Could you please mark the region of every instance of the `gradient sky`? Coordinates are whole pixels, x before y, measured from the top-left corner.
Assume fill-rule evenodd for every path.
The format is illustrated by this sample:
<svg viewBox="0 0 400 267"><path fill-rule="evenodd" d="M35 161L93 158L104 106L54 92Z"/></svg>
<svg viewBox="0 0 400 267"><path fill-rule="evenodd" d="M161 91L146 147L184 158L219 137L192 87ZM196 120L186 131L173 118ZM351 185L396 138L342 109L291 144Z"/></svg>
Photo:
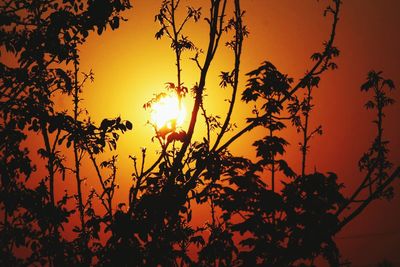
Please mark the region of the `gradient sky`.
<svg viewBox="0 0 400 267"><path fill-rule="evenodd" d="M321 172L333 171L338 174L340 181L346 184L345 192L350 192L362 177L356 166L362 153L368 149L374 136L374 129L371 123L374 114L362 108L368 97L358 89L366 77L367 72L373 69L383 71L384 77L393 79L400 88L400 36L398 28L400 24L400 0L344 0L337 33L336 45L342 52L337 62L340 69L323 74L319 88L315 92L316 107L311 116L313 126L322 124L324 134L312 140L308 171L315 169ZM108 30L100 36L92 36L81 50L81 71L93 70L96 80L84 88L83 103L95 121L99 122L102 118L120 116L134 122L134 130L122 136L118 147L120 174L119 178L121 201L125 201L132 171L128 155L140 155L140 147L148 147L149 157L153 158L157 147L151 143L152 129L145 122L151 117L142 107L154 94L163 91L166 82L175 82L174 56L166 39L156 41L154 35L159 26L153 21L161 0L135 0L131 10L126 13L128 20L115 32ZM328 38L331 22L321 15L328 1L298 0L242 0L242 8L247 11L244 20L250 32L249 38L245 40L242 61L242 74L257 68L264 60L271 61L281 71L298 80L311 65L310 54L321 50L322 42ZM387 259L400 265L399 245L400 241L400 182L395 181L396 195L392 202L377 201L338 235L337 240L344 258L351 260L355 266L363 266ZM220 71L227 71L231 69L233 58L229 50L221 45L208 76L206 106L211 114L225 115L228 103L221 101L231 93L218 87ZM396 164L400 164L400 105L388 107L384 136L391 141L390 159ZM251 146L255 136L262 137L263 133L261 129L240 138L231 148L234 154L255 157ZM205 20L189 27L185 33L197 46L205 48L208 33ZM284 135L292 145L287 154L288 160L298 172L300 164L300 153L297 145L299 138L293 130L287 130ZM199 74L194 63L187 59L194 55L186 52L183 56L183 80L186 86L193 86L198 79ZM240 103L234 113L233 120L241 127L252 108ZM70 107L68 100L58 99L59 108ZM209 1L190 1L194 7L207 5ZM400 95L399 88L391 94L399 103ZM243 74L239 88L244 89L246 81ZM91 177L92 170L86 169L87 176ZM186 104L187 109L191 110L189 98ZM199 124L199 132L205 129ZM203 8L203 15L209 11ZM183 0L183 6L189 1Z"/></svg>

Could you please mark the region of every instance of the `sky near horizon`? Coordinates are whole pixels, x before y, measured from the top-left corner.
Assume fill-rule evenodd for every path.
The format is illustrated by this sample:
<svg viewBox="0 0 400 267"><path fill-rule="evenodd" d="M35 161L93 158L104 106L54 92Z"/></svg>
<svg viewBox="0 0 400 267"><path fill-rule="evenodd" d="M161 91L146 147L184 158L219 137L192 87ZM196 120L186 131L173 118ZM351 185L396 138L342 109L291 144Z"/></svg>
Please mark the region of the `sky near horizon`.
<svg viewBox="0 0 400 267"><path fill-rule="evenodd" d="M400 0L343 0L335 44L342 53L336 62L340 68L324 73L314 96L315 108L311 115L311 124L315 126L322 125L324 134L312 139L308 171L335 172L346 187L343 191L348 195L362 177L358 170L357 163L363 152L368 149L374 137L373 112L365 110L363 105L371 95L360 92L360 85L365 81L367 72L373 69L383 71L383 77L392 79L398 88L390 94L396 101L400 101ZM100 36L92 35L81 48L81 71L94 70L95 82L86 84L83 95L83 105L97 123L103 118L120 116L134 123L134 129L121 137L118 148L120 172L119 181L124 202L133 168L127 155L140 155L141 147L148 147L149 166L156 156L157 146L150 141L155 132L146 124L151 115L143 109L143 105L157 93L165 91L165 82L176 82L176 71L173 52L167 39L156 40L154 36L160 27L153 19L160 6L161 0L131 0L133 8L125 13L127 20L115 31L107 30ZM244 21L250 33L244 42L239 93L245 88L246 78L244 74L256 68L264 61L270 61L282 72L298 80L312 65L311 54L322 50L322 42L328 39L331 19L323 17L323 11L329 1L295 0L242 0L242 9L246 11ZM360 216L337 235L337 241L343 257L353 262L355 266L366 266L386 259L400 266L399 244L400 240L400 181L395 181L395 198L390 202L377 200ZM207 78L205 105L210 114L224 116L229 104L224 100L230 96L230 90L218 87L220 71L230 71L233 63L232 53L222 44L228 39L223 39ZM390 160L396 165L400 165L400 103L387 109L384 125L386 139L390 140ZM234 154L254 158L255 154L252 144L256 138L263 138L263 129L256 129L254 133L245 135L229 148ZM296 171L300 170L301 159L298 145L299 137L294 130L286 130L281 134L291 143L286 157ZM201 19L198 23L189 25L184 32L197 46L205 50L208 32L206 22ZM192 52L183 53L183 81L187 87L191 87L199 80L199 73L196 66L189 58L194 56ZM239 129L244 126L246 117L251 116L252 105L238 104L232 116ZM182 0L182 7L190 3L195 7L203 6L203 17L207 14L208 1L202 0L194 1ZM56 101L60 109L70 107L70 103L61 98ZM205 129L199 116L198 134L195 138L200 138ZM185 101L186 109L190 112L193 102L189 96ZM208 211L204 209L196 220L204 220ZM86 169L89 178L93 170Z"/></svg>

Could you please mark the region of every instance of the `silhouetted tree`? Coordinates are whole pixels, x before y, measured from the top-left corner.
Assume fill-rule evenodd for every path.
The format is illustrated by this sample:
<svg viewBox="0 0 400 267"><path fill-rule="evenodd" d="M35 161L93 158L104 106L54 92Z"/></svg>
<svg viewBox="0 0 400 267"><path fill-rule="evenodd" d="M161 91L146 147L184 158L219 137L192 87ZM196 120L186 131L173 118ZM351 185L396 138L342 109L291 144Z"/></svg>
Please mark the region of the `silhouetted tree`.
<svg viewBox="0 0 400 267"><path fill-rule="evenodd" d="M390 105L394 104L394 100L388 96L384 89L387 88L392 91L395 87L393 81L389 79L385 79L381 76L382 72L369 71L367 80L361 87L361 91L366 91L373 90L374 94L373 99L368 101L364 106L368 109L377 109L377 117L373 122L377 127L377 134L370 149L362 156L359 162L359 170L367 173L351 196L347 199L344 205L336 212L339 217L345 210L351 208L351 213L344 217L339 226L339 230L361 213L374 199L383 198L391 199L393 196L393 190L392 183L400 174L400 167L395 168L395 170L389 173L393 164L388 160L387 155L389 151L387 147L389 142L383 139L383 119L384 115L383 108Z"/></svg>
<svg viewBox="0 0 400 267"><path fill-rule="evenodd" d="M5 145L1 147L2 164L1 200L4 217L1 230L2 247L1 261L4 266L39 264L55 265L78 264L90 265L91 258L87 245L92 237L86 236L85 217L83 213L85 208L80 188L81 180L79 172L79 154L83 154L90 145L96 154L103 150L107 143L115 146L117 130L124 131L131 126L130 122L122 123L121 119L107 120L108 124L97 127L89 121L79 121L78 95L82 85L78 84L79 45L83 44L91 31L95 30L100 34L109 25L113 29L118 28L121 18L120 13L131 6L128 1L26 1L3 1L0 7L1 21L1 36L0 43L5 52L14 55L14 61L9 66L1 62L1 139ZM36 133L42 136L44 146L37 151L44 161L47 172L45 177L31 177L31 173L35 170L23 141ZM77 243L68 241L62 236L63 224L69 223L70 217L75 211L68 208L66 204L72 198L77 198L77 209L80 213L81 229L77 230L80 235ZM76 174L78 193L72 196L66 193L61 199L57 200L54 193L55 183L59 172L64 180L69 170ZM56 95L66 97L73 96L75 107L72 117L66 111L59 111L53 102ZM65 165L64 156L61 147L65 142L68 149L73 144L75 155L75 165L72 169ZM31 251L27 257L21 257L14 252L19 246ZM28 189L23 181L35 178L37 187ZM92 145L89 141L97 143Z"/></svg>
<svg viewBox="0 0 400 267"><path fill-rule="evenodd" d="M359 168L367 174L349 198L342 194L343 185L334 173L306 172L309 141L316 133L322 134L321 126L311 130L309 122L314 103L312 94L326 71L337 68L334 59L340 54L334 43L341 4L341 0L332 0L323 14L332 19L331 30L322 50L312 55L313 64L303 76L296 79L282 72L268 60L247 74L247 84L243 90L239 87L242 49L249 32L245 24L245 12L241 9L240 0L211 0L206 16L203 8L187 7L187 12L181 12L181 0L163 0L155 19L160 27L155 39L167 38L175 56L176 76L166 83L168 88L143 105L148 110L168 93L177 95L180 105L184 97L194 97L188 129L183 129L173 120L164 126L154 125L154 138L161 148L157 159L147 167L148 151L143 147L139 157L131 156L133 175L127 203L115 203L114 197L118 188L118 154L102 162L98 155L116 148L120 134L132 129L132 123L119 118L105 119L98 125L85 115L80 96L86 82L93 80L93 72L83 73L80 69L79 48L94 31L100 34L109 27L113 30L118 28L124 11L131 7L129 1L114 0L14 1L8 0L0 5L1 47L14 56L15 63L0 63L1 81L0 168L1 174L0 205L4 218L0 223L1 264L5 266L25 265L136 266L313 266L317 257L324 257L331 266L340 266L340 254L334 239L335 235L366 208L373 200L393 197L392 183L400 174L400 167L394 168L388 157L388 143L383 136L384 107L394 103L385 88L394 89L394 82L382 77L380 72L371 72L360 90L373 91L374 97L365 107L377 110L377 135L371 147L360 160ZM220 72L220 87L232 91L225 117L209 114L206 109L206 82L216 54L221 48L221 37L229 36L225 46L233 52L232 69ZM297 174L286 160L285 150L289 143L280 133L287 125L288 121L302 134L301 151L301 173ZM264 137L252 143L257 155L253 160L232 154L228 147L246 133L258 127L264 130ZM198 47L185 32L188 23L200 23L202 17L208 27L208 43L205 49ZM243 129L237 130L232 118L240 91L242 101L255 106ZM189 89L183 81L183 53L191 54L200 79ZM98 188L84 195L81 165L84 160L90 162L98 179ZM210 206L210 221L197 228L191 223L194 203ZM41 136L45 145L37 150L43 161L33 162L24 141L35 135ZM76 180L76 192L72 195L66 193L59 200L54 194L58 178ZM60 111L54 101L56 95L72 100L71 110ZM198 140L193 138L197 126L204 119L207 134ZM65 237L64 225L72 225L76 236L71 240ZM33 163L45 165L46 173L42 178ZM72 165L63 158L68 148L73 154ZM190 250L197 247L198 258L191 257ZM19 248L25 249L26 254L16 253ZM29 178L34 186L24 185ZM79 219L77 224L73 222L74 215Z"/></svg>

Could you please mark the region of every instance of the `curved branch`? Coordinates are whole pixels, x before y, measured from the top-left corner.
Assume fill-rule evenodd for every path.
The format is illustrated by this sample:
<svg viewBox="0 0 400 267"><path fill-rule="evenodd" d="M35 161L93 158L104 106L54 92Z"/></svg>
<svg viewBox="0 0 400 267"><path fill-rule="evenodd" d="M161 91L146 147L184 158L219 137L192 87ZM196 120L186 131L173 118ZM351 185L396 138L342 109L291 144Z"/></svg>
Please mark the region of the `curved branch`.
<svg viewBox="0 0 400 267"><path fill-rule="evenodd" d="M243 39L244 35L242 25L242 18L241 20L242 13L240 8L240 4L239 0L235 0L235 15L236 21L235 44L235 61L234 74L233 89L230 103L228 112L225 120L220 132L214 145L212 149L213 152L217 148L229 125L234 106L235 104L238 87L239 79L240 61L242 49Z"/></svg>
<svg viewBox="0 0 400 267"><path fill-rule="evenodd" d="M206 58L201 72L199 84L196 88L195 97L195 102L193 108L190 122L186 138L183 144L174 161L173 166L173 172L175 172L181 167L182 163L181 162L190 143L193 135L197 119L197 115L199 111L203 96L203 93L205 86L207 74L215 53L217 49L222 32L221 32L226 5L227 0L223 0L222 6L221 15L220 14L221 0L217 0L213 2L210 11L211 11L210 30L210 38Z"/></svg>
<svg viewBox="0 0 400 267"><path fill-rule="evenodd" d="M340 0L334 0L335 4L335 9L332 11L334 15L330 37L330 38L326 45L324 52L320 58L315 64L310 71L307 72L304 76L289 93L282 98L279 103L282 105L285 102L299 89L303 86L304 82L309 79L317 73L320 74L323 72L317 70L321 65L330 55L332 47L335 37L336 33L337 23L339 19L339 14L341 2ZM245 133L260 125L259 120L255 120L248 125L239 132L229 139L229 140L215 151L220 152L225 149L233 142L240 137Z"/></svg>
<svg viewBox="0 0 400 267"><path fill-rule="evenodd" d="M400 165L392 174L389 178L378 187L367 199L363 201L363 203L348 216L343 219L339 224L336 229L336 233L338 232L346 225L362 212L374 199L378 198L383 191L397 178L400 178Z"/></svg>

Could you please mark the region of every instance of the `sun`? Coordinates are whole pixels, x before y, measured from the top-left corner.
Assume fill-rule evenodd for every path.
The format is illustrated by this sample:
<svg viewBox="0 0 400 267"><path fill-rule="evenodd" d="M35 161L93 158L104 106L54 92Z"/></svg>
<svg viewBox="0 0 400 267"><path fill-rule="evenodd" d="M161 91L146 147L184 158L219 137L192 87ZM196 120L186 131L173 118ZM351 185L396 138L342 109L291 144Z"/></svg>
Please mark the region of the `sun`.
<svg viewBox="0 0 400 267"><path fill-rule="evenodd" d="M158 100L158 101L152 104L151 109L151 122L159 129L166 127L166 128L171 129L175 129L176 127L180 127L184 123L186 115L186 110L184 105L182 101L180 101L176 95L166 95Z"/></svg>

